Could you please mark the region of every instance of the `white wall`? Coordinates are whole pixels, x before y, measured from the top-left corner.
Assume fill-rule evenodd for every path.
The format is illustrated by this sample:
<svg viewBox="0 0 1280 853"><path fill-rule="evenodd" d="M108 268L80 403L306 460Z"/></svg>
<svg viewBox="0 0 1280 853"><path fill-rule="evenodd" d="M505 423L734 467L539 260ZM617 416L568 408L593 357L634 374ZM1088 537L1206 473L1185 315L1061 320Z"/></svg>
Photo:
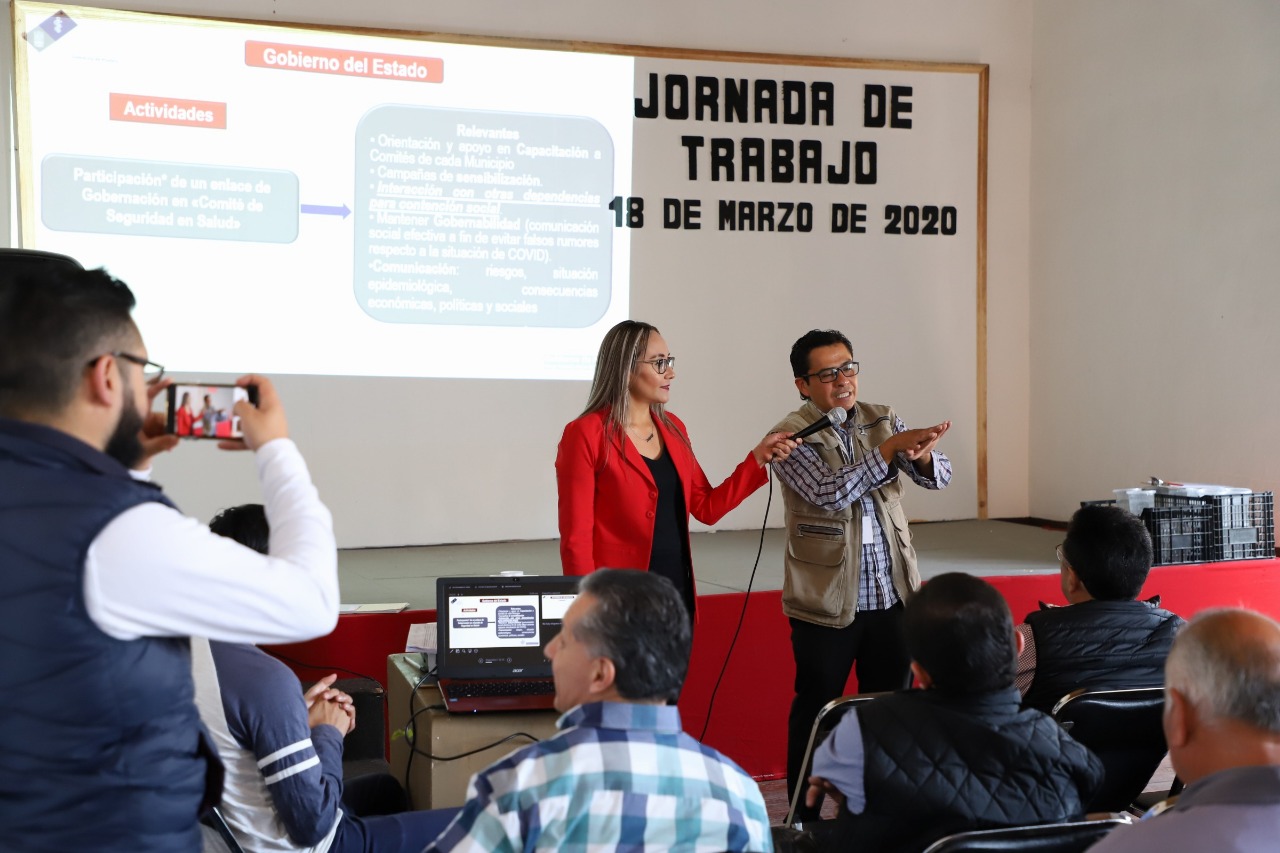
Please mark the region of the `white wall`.
<svg viewBox="0 0 1280 853"><path fill-rule="evenodd" d="M1148 477L1276 489L1280 467L1273 445L1280 412L1273 375L1280 353L1276 322L1280 307L1280 85L1280 6L1268 0L1235 0L1210 4L1188 0L1037 2L1034 9L1031 190L1031 515L1065 519L1081 499L1109 497L1112 488L1138 485Z"/></svg>
<svg viewBox="0 0 1280 853"><path fill-rule="evenodd" d="M454 5L323 0L283 0L273 3L219 0L209 5L171 2L88 3L147 11L473 34L868 58L988 63L991 69L988 203L989 513L995 517L1025 515L1028 510L1028 322L1031 7L1021 2L798 2L784 5L757 0L690 3L667 0L627 5L593 2L518 4L480 0ZM543 382L540 397L514 406L502 382L433 382L431 398L397 395L382 380L285 377L280 382L294 432L330 505L341 505L336 527L343 547L551 537L556 533L552 453L562 425L582 408L587 383ZM157 475L183 508L200 517L256 495L250 461L203 447L186 447L157 465ZM859 324L901 322L816 310L813 319L774 333L762 347L776 358L738 359L741 334L725 336L726 361L745 365L724 380L768 411L786 412L795 401L785 361L786 347L803 328L832 322L857 338ZM689 401L703 389L686 381L683 400L678 385L672 407L689 421L702 462L714 480L725 475L767 425L714 417L715 407ZM678 288L635 294L632 315L678 329ZM503 477L513 454L546 456L540 477L512 482ZM765 504L759 494L719 525L730 529L757 526ZM413 435L417 451L408 458L388 458L380 452L391 432ZM460 455L472 454L475 477L445 487ZM895 392L866 381L863 396L895 402ZM339 408L359 413L339 432L331 428ZM903 412L920 424L947 412ZM951 452L973 455L975 447L951 448ZM672 350L689 351L676 338Z"/></svg>

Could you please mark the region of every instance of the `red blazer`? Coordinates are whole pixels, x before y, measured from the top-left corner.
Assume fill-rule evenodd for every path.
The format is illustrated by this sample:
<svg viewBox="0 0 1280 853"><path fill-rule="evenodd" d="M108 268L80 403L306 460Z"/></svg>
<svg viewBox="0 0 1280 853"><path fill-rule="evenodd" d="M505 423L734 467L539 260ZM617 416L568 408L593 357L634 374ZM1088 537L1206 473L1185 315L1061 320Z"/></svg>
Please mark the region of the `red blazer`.
<svg viewBox="0 0 1280 853"><path fill-rule="evenodd" d="M562 567L566 575L583 575L602 567L647 569L652 548L657 500L656 486L644 458L623 433L607 443L605 437L606 412L602 410L584 415L566 426L558 448L556 463ZM712 488L689 446L655 418L655 424L679 475L688 511L702 523L714 524L769 479L767 473L750 454L721 485ZM682 421L667 413L682 435L688 436Z"/></svg>

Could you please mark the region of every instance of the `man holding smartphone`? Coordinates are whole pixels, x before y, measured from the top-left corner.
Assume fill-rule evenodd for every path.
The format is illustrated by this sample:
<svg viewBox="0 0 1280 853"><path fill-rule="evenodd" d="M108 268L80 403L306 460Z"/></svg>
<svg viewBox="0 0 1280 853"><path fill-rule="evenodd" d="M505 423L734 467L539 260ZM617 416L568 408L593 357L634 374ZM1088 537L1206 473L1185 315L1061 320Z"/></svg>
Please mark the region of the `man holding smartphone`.
<svg viewBox="0 0 1280 853"><path fill-rule="evenodd" d="M0 834L18 850L174 851L200 849L198 818L203 805L217 801L222 774L193 704L189 635L231 642L272 643L300 641L328 633L337 622L338 590L332 522L289 435L284 409L269 379L243 376L237 385L258 387L259 404L236 403L245 438L220 443L221 448L253 450L272 532L270 557L215 535L177 510L143 472L154 454L174 447L178 437L156 433L148 419L151 401L165 386L130 315L135 300L128 287L101 270L86 271L68 257L14 253L0 260L0 639L0 684L8 703L0 738Z"/></svg>

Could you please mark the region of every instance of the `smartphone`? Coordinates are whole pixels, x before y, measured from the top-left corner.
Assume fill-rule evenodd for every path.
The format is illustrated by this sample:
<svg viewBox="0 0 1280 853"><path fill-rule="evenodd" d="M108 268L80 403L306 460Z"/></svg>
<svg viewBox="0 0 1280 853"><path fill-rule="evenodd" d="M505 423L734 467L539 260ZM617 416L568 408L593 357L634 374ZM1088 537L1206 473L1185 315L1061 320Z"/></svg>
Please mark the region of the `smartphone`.
<svg viewBox="0 0 1280 853"><path fill-rule="evenodd" d="M257 387L252 385L242 387L230 384L195 383L169 385L167 392L166 432L177 435L181 438L225 440L243 438L240 420L233 411L236 401L245 400L257 406Z"/></svg>

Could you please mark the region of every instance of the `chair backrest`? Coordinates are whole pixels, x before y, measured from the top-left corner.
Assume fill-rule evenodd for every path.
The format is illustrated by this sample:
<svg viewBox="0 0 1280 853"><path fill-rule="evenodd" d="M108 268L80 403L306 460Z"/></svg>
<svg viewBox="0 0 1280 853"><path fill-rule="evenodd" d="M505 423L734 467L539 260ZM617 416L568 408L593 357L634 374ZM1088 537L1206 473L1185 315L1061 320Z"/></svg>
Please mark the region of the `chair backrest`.
<svg viewBox="0 0 1280 853"><path fill-rule="evenodd" d="M821 709L815 719L805 751L800 773L784 824L788 828L792 827L808 786L807 780L811 774L814 754L817 748L831 732L846 712L855 706L889 694L885 692L879 692L841 697L831 701Z"/></svg>
<svg viewBox="0 0 1280 853"><path fill-rule="evenodd" d="M0 248L0 277L59 270L81 270L82 268L78 261L68 256L56 253L30 249Z"/></svg>
<svg viewBox="0 0 1280 853"><path fill-rule="evenodd" d="M1082 853L1116 827L1130 822L1120 818L1099 819L1055 824L1044 824L987 830L977 830L953 834L940 839L925 849L925 853L1016 853Z"/></svg>
<svg viewBox="0 0 1280 853"><path fill-rule="evenodd" d="M1087 811L1121 812L1128 808L1145 788L1168 752L1162 725L1163 687L1094 690L1083 688L1069 693L1053 708L1052 715L1072 737L1095 753L1105 766L1105 777L1101 787L1087 806Z"/></svg>

